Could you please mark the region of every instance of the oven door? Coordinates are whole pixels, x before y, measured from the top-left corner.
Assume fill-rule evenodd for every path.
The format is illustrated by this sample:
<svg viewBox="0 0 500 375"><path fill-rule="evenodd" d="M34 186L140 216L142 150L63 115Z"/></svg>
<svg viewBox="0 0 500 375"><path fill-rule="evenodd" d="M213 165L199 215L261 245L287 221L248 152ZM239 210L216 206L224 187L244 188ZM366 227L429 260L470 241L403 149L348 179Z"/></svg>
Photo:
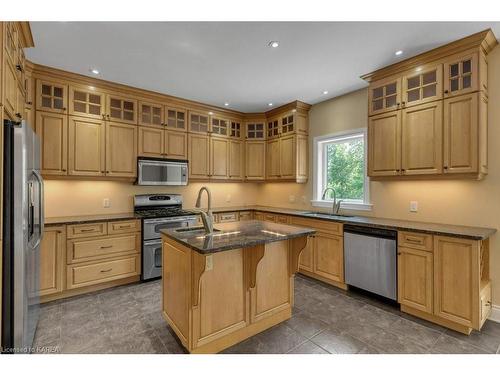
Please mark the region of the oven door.
<svg viewBox="0 0 500 375"><path fill-rule="evenodd" d="M184 217L153 219L145 219L143 227L143 240L146 241L155 239L159 239L161 236L160 231L163 229L168 229L179 228L196 225L197 221L197 216L182 216Z"/></svg>
<svg viewBox="0 0 500 375"><path fill-rule="evenodd" d="M167 185L171 186L180 185L187 185L188 181L188 177L187 162L179 162L149 159L138 159L138 185L151 185L155 186L162 185Z"/></svg>
<svg viewBox="0 0 500 375"><path fill-rule="evenodd" d="M162 261L162 243L161 239L157 240L143 242L142 265L142 279L145 280L161 277Z"/></svg>

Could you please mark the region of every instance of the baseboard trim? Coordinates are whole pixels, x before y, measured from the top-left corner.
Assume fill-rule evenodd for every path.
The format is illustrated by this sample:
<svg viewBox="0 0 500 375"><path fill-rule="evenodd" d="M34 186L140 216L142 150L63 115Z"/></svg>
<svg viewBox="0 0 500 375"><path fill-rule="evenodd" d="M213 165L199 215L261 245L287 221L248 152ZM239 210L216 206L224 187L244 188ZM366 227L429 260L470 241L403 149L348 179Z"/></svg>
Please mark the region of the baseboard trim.
<svg viewBox="0 0 500 375"><path fill-rule="evenodd" d="M498 305L493 305L492 308L491 314L489 318L487 319L500 323L500 306Z"/></svg>

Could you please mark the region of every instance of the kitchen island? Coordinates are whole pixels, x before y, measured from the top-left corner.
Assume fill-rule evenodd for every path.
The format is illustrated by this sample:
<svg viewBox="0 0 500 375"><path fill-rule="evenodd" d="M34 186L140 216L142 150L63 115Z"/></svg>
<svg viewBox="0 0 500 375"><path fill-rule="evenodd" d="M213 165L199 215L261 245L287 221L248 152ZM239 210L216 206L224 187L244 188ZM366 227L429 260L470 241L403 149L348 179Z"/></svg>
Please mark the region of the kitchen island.
<svg viewBox="0 0 500 375"><path fill-rule="evenodd" d="M163 315L189 353L216 353L241 341L290 318L292 311L294 291L294 275L298 270L299 257L307 242L307 237L316 233L313 229L253 220L241 222L217 224L214 233L206 235L203 228L166 229L162 231L162 309Z"/></svg>

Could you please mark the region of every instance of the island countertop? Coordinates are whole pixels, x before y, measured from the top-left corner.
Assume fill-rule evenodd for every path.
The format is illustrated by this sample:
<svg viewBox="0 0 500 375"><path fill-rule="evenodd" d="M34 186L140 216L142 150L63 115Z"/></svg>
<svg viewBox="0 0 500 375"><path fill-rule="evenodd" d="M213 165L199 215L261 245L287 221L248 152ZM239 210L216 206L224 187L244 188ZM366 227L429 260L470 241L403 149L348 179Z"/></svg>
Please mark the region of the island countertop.
<svg viewBox="0 0 500 375"><path fill-rule="evenodd" d="M161 230L162 234L202 254L207 254L234 249L250 247L272 242L285 240L299 237L312 235L316 232L314 229L295 226L255 220L249 220L247 221L215 224L214 227L215 232L210 235L206 235L203 227L175 229L165 229Z"/></svg>

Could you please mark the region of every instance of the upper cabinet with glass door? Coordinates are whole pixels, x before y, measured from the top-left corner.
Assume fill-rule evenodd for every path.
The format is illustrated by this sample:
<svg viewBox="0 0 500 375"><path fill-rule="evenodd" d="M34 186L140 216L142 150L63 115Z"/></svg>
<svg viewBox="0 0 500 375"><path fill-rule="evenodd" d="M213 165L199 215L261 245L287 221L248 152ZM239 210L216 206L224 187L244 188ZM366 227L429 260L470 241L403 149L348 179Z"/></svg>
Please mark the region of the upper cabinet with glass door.
<svg viewBox="0 0 500 375"><path fill-rule="evenodd" d="M90 118L100 119L104 119L105 113L105 94L97 90L92 86L69 86L69 114L71 115Z"/></svg>
<svg viewBox="0 0 500 375"><path fill-rule="evenodd" d="M266 135L265 128L266 123L265 119L261 119L263 120L258 121L260 120L246 122L246 132L245 136L247 140L264 140L266 139Z"/></svg>
<svg viewBox="0 0 500 375"><path fill-rule="evenodd" d="M479 76L478 53L474 53L453 55L446 59L444 66L444 97L450 97L477 91L479 88Z"/></svg>
<svg viewBox="0 0 500 375"><path fill-rule="evenodd" d="M165 109L165 121L164 125L170 130L187 131L187 111L183 109L173 108L175 107L166 106ZM200 119L198 116L198 122ZM207 122L208 124L208 117Z"/></svg>
<svg viewBox="0 0 500 375"><path fill-rule="evenodd" d="M210 132L212 136L216 136L227 137L229 134L229 120L214 116L212 116L211 119L211 128Z"/></svg>
<svg viewBox="0 0 500 375"><path fill-rule="evenodd" d="M36 88L36 109L43 111L61 113L67 113L67 99L68 85L52 81L37 79Z"/></svg>
<svg viewBox="0 0 500 375"><path fill-rule="evenodd" d="M442 64L438 64L438 65L418 67L404 74L402 78L403 83L401 107L407 107L437 100L442 99Z"/></svg>
<svg viewBox="0 0 500 375"><path fill-rule="evenodd" d="M399 109L401 105L401 80L399 76L397 77L390 77L371 83L369 89L369 115L373 115Z"/></svg>
<svg viewBox="0 0 500 375"><path fill-rule="evenodd" d="M189 132L208 134L209 130L209 116L202 113L197 112L189 111Z"/></svg>
<svg viewBox="0 0 500 375"><path fill-rule="evenodd" d="M112 94L108 94L106 101L106 120L116 121L126 123L133 124L137 124L137 110L138 104L137 100Z"/></svg>
<svg viewBox="0 0 500 375"><path fill-rule="evenodd" d="M233 119L229 121L229 137L236 139L241 139L243 134L242 122L239 120Z"/></svg>
<svg viewBox="0 0 500 375"><path fill-rule="evenodd" d="M271 139L276 138L280 136L280 119L276 117L277 118L271 118L267 120L267 139Z"/></svg>
<svg viewBox="0 0 500 375"><path fill-rule="evenodd" d="M139 125L146 126L159 126L163 125L163 105L149 102L139 101Z"/></svg>

